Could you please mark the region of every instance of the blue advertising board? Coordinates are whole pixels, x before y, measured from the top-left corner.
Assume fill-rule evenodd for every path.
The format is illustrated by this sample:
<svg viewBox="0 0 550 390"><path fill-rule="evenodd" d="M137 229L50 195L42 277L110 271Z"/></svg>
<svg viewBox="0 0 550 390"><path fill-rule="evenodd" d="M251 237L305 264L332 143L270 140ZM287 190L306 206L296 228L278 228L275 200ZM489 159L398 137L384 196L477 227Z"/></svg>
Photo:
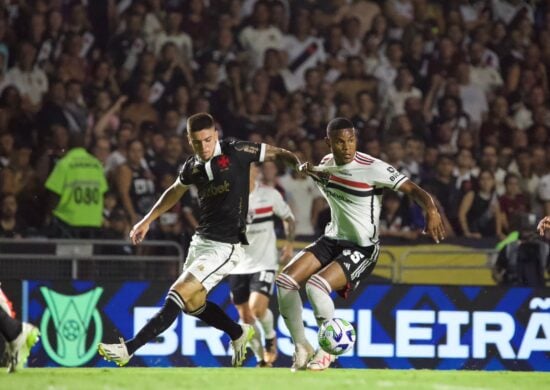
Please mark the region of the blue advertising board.
<svg viewBox="0 0 550 390"><path fill-rule="evenodd" d="M351 368L400 368L550 371L550 289L483 287L429 286L364 284L346 300L335 296L336 316L350 321L357 329L357 341L352 351L338 358L336 366ZM23 304L28 320L38 325L42 334L40 344L33 351L29 364L38 367L63 366L113 366L95 354L97 341L118 342L118 337L131 338L163 304L168 284L156 282L112 282L68 281L64 282L26 281L23 285ZM156 340L140 349L128 365L135 366L230 366L229 337L191 316L183 315ZM290 366L293 349L288 330L278 312L275 297L271 304L278 335L279 358L275 366ZM218 304L233 318L237 318L237 312L231 303L227 283L222 283L208 295L210 300ZM303 315L308 339L316 346L316 323L310 306L306 300ZM254 357L250 356L245 365L255 366Z"/></svg>

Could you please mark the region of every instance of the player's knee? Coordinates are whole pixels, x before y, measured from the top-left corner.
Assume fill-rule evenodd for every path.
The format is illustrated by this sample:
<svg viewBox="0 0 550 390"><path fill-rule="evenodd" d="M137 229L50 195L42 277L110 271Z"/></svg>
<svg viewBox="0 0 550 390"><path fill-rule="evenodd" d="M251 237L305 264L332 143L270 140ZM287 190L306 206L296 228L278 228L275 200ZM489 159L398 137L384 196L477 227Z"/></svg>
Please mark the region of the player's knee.
<svg viewBox="0 0 550 390"><path fill-rule="evenodd" d="M206 295L200 291L192 292L184 290L184 291L171 290L168 294L168 298L173 300L183 311L187 313L192 314L196 312L204 306L206 302Z"/></svg>
<svg viewBox="0 0 550 390"><path fill-rule="evenodd" d="M264 317L267 308L263 306L253 306L251 309L252 314L254 319L260 319Z"/></svg>
<svg viewBox="0 0 550 390"><path fill-rule="evenodd" d="M287 274L283 273L282 273L277 276L277 277L275 281L276 285L280 288L290 290L299 290L300 286L298 282L291 276Z"/></svg>
<svg viewBox="0 0 550 390"><path fill-rule="evenodd" d="M249 324L254 324L256 320L256 319L251 311L245 311L241 313L241 318L244 323Z"/></svg>
<svg viewBox="0 0 550 390"><path fill-rule="evenodd" d="M329 295L331 291L331 287L329 283L324 278L317 274L315 274L309 278L305 286L308 297L310 297L316 292L320 291Z"/></svg>

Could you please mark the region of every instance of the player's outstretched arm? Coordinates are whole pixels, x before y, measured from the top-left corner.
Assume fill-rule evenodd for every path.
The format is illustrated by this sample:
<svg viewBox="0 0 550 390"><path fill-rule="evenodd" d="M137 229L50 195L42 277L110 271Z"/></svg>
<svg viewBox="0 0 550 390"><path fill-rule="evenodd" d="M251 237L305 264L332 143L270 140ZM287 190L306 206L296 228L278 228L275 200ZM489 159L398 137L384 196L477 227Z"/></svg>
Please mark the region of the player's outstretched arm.
<svg viewBox="0 0 550 390"><path fill-rule="evenodd" d="M425 232L431 236L436 243L438 243L445 238L445 229L440 215L431 195L410 180L408 180L399 187L399 191L409 195L415 202L421 206L425 213L426 221L426 225Z"/></svg>
<svg viewBox="0 0 550 390"><path fill-rule="evenodd" d="M188 187L181 184L177 181L165 191L157 201L152 208L140 221L135 224L130 233L130 238L133 244L136 245L143 241L149 229L150 224L165 212L171 209L187 190Z"/></svg>
<svg viewBox="0 0 550 390"><path fill-rule="evenodd" d="M550 229L550 216L545 216L538 224L537 229L538 233L542 236L544 236L546 231Z"/></svg>
<svg viewBox="0 0 550 390"><path fill-rule="evenodd" d="M278 159L284 162L285 164L293 169L297 170L301 163L297 156L293 153L285 149L277 147L270 145L266 145L265 161Z"/></svg>

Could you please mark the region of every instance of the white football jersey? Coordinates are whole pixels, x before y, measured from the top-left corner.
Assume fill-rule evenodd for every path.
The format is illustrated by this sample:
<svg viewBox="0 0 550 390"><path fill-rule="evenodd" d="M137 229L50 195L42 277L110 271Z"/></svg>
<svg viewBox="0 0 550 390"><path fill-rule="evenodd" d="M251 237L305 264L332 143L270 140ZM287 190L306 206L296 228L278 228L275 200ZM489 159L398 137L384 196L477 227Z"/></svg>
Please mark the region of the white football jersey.
<svg viewBox="0 0 550 390"><path fill-rule="evenodd" d="M382 201L382 192L384 187L392 190L396 190L409 179L390 165L380 160L363 153L357 152L352 162L344 165L336 165L332 154L325 156L318 167L323 172L321 180L316 180L317 185L329 203L331 211L331 222L326 226L325 235L331 238L351 241L361 246L368 246L378 243L379 225L379 219Z"/></svg>
<svg viewBox="0 0 550 390"><path fill-rule="evenodd" d="M250 193L249 200L249 209L247 219L247 237L250 245L244 245L245 256L229 274L248 274L266 270L278 270L278 255L276 245L276 236L274 228L274 215L284 220L290 217L294 218L290 208L276 189L265 185L257 184L255 189Z"/></svg>

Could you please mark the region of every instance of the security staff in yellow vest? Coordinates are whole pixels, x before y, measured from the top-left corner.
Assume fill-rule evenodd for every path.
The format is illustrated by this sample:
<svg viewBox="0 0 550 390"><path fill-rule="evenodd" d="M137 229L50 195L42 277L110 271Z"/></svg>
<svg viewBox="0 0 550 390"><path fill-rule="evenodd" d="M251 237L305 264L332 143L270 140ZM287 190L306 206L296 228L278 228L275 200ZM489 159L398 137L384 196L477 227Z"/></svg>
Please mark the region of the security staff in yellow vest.
<svg viewBox="0 0 550 390"><path fill-rule="evenodd" d="M84 136L80 134L71 134L71 148L62 159L58 161L45 184L46 188L55 195L56 203L53 213L51 236L66 238L89 238L98 237L97 233L102 223L103 197L108 188L101 162L84 149Z"/></svg>

